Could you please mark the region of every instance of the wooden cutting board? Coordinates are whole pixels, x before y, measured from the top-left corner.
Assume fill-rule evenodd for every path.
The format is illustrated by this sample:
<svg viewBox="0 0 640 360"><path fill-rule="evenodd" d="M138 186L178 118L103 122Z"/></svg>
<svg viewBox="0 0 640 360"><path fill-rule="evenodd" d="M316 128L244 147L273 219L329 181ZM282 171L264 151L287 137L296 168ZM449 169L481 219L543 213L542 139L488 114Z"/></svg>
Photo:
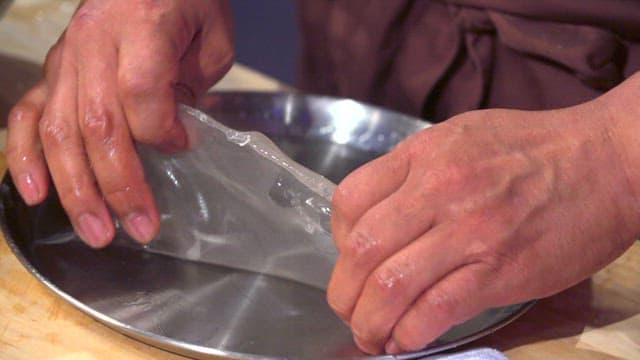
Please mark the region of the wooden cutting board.
<svg viewBox="0 0 640 360"><path fill-rule="evenodd" d="M616 261L590 279L555 296L542 300L527 313L513 323L491 335L465 346L464 349L482 346L494 347L504 352L512 359L640 359L640 242L636 241L632 248ZM49 290L24 269L0 235L0 359L65 359L186 359L180 356L154 348L127 337L101 324L73 307ZM4 154L0 151L0 173L4 174L6 163ZM0 138L4 140L4 134L0 132ZM0 149L4 148L2 140Z"/></svg>

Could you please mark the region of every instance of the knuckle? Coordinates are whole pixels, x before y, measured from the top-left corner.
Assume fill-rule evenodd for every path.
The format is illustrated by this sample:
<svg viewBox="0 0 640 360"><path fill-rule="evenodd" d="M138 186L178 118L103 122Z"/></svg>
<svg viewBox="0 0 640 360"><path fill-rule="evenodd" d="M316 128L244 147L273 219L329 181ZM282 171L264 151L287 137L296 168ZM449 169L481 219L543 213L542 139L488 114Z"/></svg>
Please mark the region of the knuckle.
<svg viewBox="0 0 640 360"><path fill-rule="evenodd" d="M173 136L177 126L177 119L175 118L175 114L170 114L166 116L155 124L155 135L158 139L156 140L160 141L167 140L172 134Z"/></svg>
<svg viewBox="0 0 640 360"><path fill-rule="evenodd" d="M85 5L79 9L70 21L65 34L66 37L74 38L86 36L88 31L91 31L95 29L100 29L99 25L103 12L95 6Z"/></svg>
<svg viewBox="0 0 640 360"><path fill-rule="evenodd" d="M466 242L465 247L465 256L469 261L479 263L489 267L492 272L496 273L506 266L509 266L517 256L516 252L518 248L511 245L513 238L513 234L502 234L494 230L492 226L487 229L479 229L478 232L482 234L495 234L492 238L488 238L482 235Z"/></svg>
<svg viewBox="0 0 640 360"><path fill-rule="evenodd" d="M86 21L79 16L74 16L69 22L69 23L64 34L64 40L71 41L85 34L87 21Z"/></svg>
<svg viewBox="0 0 640 360"><path fill-rule="evenodd" d="M50 68L52 63L54 62L54 58L58 55L62 46L63 39L61 37L48 51L45 57L44 65L44 69L45 73L51 70Z"/></svg>
<svg viewBox="0 0 640 360"><path fill-rule="evenodd" d="M465 185L470 180L475 178L475 172L472 166L466 163L450 163L445 166L442 166L439 170L441 176L434 178L438 181L436 183L438 187L443 188L451 187L456 188L461 185Z"/></svg>
<svg viewBox="0 0 640 360"><path fill-rule="evenodd" d="M506 269L511 269L514 262L517 257L513 252L506 249L498 249L491 247L484 250L478 257L482 262L493 273L497 275L503 273Z"/></svg>
<svg viewBox="0 0 640 360"><path fill-rule="evenodd" d="M436 288L432 288L427 294L422 302L419 302L416 309L417 313L429 316L437 316L438 318L447 319L452 322L456 320L460 305L459 301L453 297L446 291Z"/></svg>
<svg viewBox="0 0 640 360"><path fill-rule="evenodd" d="M81 129L83 136L89 140L104 143L109 142L113 136L113 115L107 109L94 110L96 109L91 109L86 112L84 117L81 122Z"/></svg>
<svg viewBox="0 0 640 360"><path fill-rule="evenodd" d="M371 277L372 284L375 288L375 292L380 296L387 298L403 297L408 292L409 284L411 283L409 274L403 266L396 264L385 264L374 271Z"/></svg>
<svg viewBox="0 0 640 360"><path fill-rule="evenodd" d="M171 121L172 117L170 116L153 124L153 129L146 128L143 123L137 123L133 121L130 121L130 127L132 135L135 141L149 145L160 145L167 141L171 140L171 136L175 135L175 130L176 123Z"/></svg>
<svg viewBox="0 0 640 360"><path fill-rule="evenodd" d="M71 128L68 124L61 120L44 119L40 123L39 132L40 130L40 135L43 146L48 147L56 146L64 143L69 140L73 137Z"/></svg>
<svg viewBox="0 0 640 360"><path fill-rule="evenodd" d="M41 110L37 105L31 102L27 101L22 101L15 105L11 110L8 117L8 123L19 123L23 121L28 120L36 119L40 116Z"/></svg>
<svg viewBox="0 0 640 360"><path fill-rule="evenodd" d="M141 209L146 208L149 203L152 199L151 191L141 174L123 173L117 172L122 175L108 178L103 177L100 183L100 188L104 197L117 213L121 214L125 214L137 209Z"/></svg>
<svg viewBox="0 0 640 360"><path fill-rule="evenodd" d="M383 252L383 244L376 238L360 230L355 230L347 239L341 252L344 256L357 264L365 264L374 261L380 257Z"/></svg>
<svg viewBox="0 0 640 360"><path fill-rule="evenodd" d="M424 157L425 153L425 147L429 142L427 141L430 136L424 135L417 139L411 139L401 144L403 146L405 154L409 160L414 162L420 158Z"/></svg>
<svg viewBox="0 0 640 360"><path fill-rule="evenodd" d="M129 213L131 209L136 208L140 202L138 198L139 198L132 189L132 187L127 185L121 184L115 184L117 185L110 186L103 190L103 194L108 203L113 207L116 212L121 213Z"/></svg>
<svg viewBox="0 0 640 360"><path fill-rule="evenodd" d="M93 207L95 201L92 194L95 190L93 179L90 174L84 174L71 179L60 186L57 186L57 190L62 204L67 213L72 216L81 212L80 210L83 209Z"/></svg>
<svg viewBox="0 0 640 360"><path fill-rule="evenodd" d="M59 64L57 60L61 57L61 49L62 45L61 45L60 41L50 49L46 56L45 62L43 66L43 71L45 80L49 81L53 80L58 69Z"/></svg>
<svg viewBox="0 0 640 360"><path fill-rule="evenodd" d="M120 73L118 77L118 85L121 92L125 97L138 97L143 96L152 92L156 84L152 78L132 71L125 71Z"/></svg>
<svg viewBox="0 0 640 360"><path fill-rule="evenodd" d="M115 199L129 195L131 192L131 187L127 186L119 185L120 186L116 186L105 189L104 193L103 193L106 198L109 199Z"/></svg>
<svg viewBox="0 0 640 360"><path fill-rule="evenodd" d="M490 228L481 223L483 217L479 217L479 220L475 220L467 223L475 227L475 236L470 236L467 232L460 230L456 231L452 231L451 238L463 247L466 258L470 261L483 261L494 255L496 248L496 240L493 233L489 230ZM486 237L488 233L490 237Z"/></svg>
<svg viewBox="0 0 640 360"><path fill-rule="evenodd" d="M396 210L406 218L412 218L417 216L422 213L430 211L430 208L433 207L434 201L434 197L437 193L427 187L412 191L411 196L405 196L402 202L398 204L399 208Z"/></svg>

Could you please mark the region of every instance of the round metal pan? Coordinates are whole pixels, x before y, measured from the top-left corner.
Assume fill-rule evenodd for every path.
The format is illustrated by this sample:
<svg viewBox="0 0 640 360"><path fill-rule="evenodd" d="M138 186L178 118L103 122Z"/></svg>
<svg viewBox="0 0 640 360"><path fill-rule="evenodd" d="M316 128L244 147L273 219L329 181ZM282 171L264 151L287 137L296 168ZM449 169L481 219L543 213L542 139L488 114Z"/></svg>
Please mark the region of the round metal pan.
<svg viewBox="0 0 640 360"><path fill-rule="evenodd" d="M264 358L366 358L353 344L350 332L334 315L326 304L324 291L294 282L239 270L167 257L133 248L114 245L98 251L90 249L79 241L51 242L46 239L75 236L54 191L40 206L29 207L21 200L9 176L5 176L0 189L0 220L8 244L25 267L44 284L75 307L116 330L149 344L177 353L197 358L224 357L245 359ZM211 93L198 107L223 123L240 130L257 130L266 134L295 160L337 182L358 166L388 151L402 139L426 127L427 123L393 112L344 99L287 94L235 93ZM452 329L422 351L395 356L381 356L375 358L416 358L452 348L486 335L509 323L528 309L532 302L489 310Z"/></svg>

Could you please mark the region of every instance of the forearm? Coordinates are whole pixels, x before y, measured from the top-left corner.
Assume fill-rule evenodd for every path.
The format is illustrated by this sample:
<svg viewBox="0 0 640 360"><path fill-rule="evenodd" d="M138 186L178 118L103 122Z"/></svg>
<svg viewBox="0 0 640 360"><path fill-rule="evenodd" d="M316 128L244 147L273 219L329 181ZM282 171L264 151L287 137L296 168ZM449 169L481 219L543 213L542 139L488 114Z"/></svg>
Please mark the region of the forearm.
<svg viewBox="0 0 640 360"><path fill-rule="evenodd" d="M620 161L621 170L624 171L628 184L628 189L626 196L631 199L628 206L633 218L640 219L640 96L640 72L638 72L618 86L594 101L594 106L604 106L606 110L609 133L612 145ZM640 221L636 221L633 225L636 236L640 235Z"/></svg>

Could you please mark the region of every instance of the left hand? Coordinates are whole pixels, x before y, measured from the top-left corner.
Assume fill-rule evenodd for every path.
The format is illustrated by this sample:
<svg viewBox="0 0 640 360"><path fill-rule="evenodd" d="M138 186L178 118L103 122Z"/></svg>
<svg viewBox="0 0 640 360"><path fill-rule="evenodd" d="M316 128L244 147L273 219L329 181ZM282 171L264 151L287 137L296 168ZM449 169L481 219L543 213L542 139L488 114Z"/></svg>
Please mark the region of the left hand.
<svg viewBox="0 0 640 360"><path fill-rule="evenodd" d="M627 169L628 154L614 137L619 127L605 98L601 98L576 107L552 111L530 112L510 110L490 110L465 113L419 133L400 144L396 149L356 170L340 184L334 196L333 235L340 253L328 290L328 303L351 328L357 345L367 353L394 353L419 350L450 328L491 307L503 306L551 295L578 283L616 258L630 246L640 229L639 203L634 195L640 185Z"/></svg>
<svg viewBox="0 0 640 360"><path fill-rule="evenodd" d="M44 201L49 191L51 179L72 225L81 239L94 248L106 247L115 236L115 225L111 214L116 215L127 232L140 243L149 243L157 234L160 227L160 216L135 147L136 143L151 145L167 151L183 150L188 144L186 132L177 116L177 101L192 101L223 76L232 64L234 55L230 5L228 0L83 0L66 29L48 53L44 68L44 78L14 106L8 119L7 160L9 170L18 190L27 204L35 205Z"/></svg>

